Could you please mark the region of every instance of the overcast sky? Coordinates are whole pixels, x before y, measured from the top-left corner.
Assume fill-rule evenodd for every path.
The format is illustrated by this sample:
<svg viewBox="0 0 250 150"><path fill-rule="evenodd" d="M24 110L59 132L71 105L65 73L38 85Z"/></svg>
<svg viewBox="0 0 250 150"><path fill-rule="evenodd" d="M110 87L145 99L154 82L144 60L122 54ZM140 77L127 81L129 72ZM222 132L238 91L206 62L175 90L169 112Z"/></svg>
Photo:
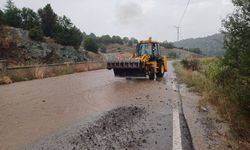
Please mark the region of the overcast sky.
<svg viewBox="0 0 250 150"><path fill-rule="evenodd" d="M173 26L178 24L185 8L188 0L14 0L14 1L18 8L27 7L37 10L42 7L43 7L48 3L50 3L55 12L60 15L65 15L70 18L75 25L88 34L92 32L98 35L105 35L103 34L126 36L131 37L135 37L139 39L144 39L150 36L157 40L164 41L162 40L175 41L176 39L176 30ZM221 28L221 20L234 10L231 0L191 0L190 4L187 11L184 19L181 25L181 39L207 36L219 32ZM3 9L6 2L5 0L0 0L0 8Z"/></svg>

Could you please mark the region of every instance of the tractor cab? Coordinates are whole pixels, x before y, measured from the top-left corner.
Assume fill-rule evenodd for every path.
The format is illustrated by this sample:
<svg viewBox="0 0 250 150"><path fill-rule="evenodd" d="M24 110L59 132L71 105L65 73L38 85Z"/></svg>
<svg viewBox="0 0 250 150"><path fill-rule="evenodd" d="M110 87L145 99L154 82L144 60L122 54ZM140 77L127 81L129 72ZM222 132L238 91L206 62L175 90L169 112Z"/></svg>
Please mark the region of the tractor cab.
<svg viewBox="0 0 250 150"><path fill-rule="evenodd" d="M136 52L137 56L139 56L148 55L153 57L157 57L161 56L161 51L159 49L159 43L155 43L153 42L145 43L141 42L137 45L137 48Z"/></svg>
<svg viewBox="0 0 250 150"><path fill-rule="evenodd" d="M157 62L162 60L162 54L161 56L160 46L159 42L155 41L153 41L150 37L148 40L144 40L139 42L137 45L136 51L135 55L137 55L134 57L141 57L146 56L148 57L148 61L157 61Z"/></svg>

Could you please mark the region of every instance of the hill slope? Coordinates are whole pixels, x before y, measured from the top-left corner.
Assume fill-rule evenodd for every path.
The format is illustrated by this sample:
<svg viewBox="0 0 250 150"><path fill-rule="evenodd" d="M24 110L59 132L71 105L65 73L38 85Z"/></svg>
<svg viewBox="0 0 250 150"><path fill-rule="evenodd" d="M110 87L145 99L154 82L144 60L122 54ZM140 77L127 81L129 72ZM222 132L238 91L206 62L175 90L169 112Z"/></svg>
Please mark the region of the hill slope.
<svg viewBox="0 0 250 150"><path fill-rule="evenodd" d="M74 47L70 46L63 46L59 44L55 43L53 39L45 37L44 42L40 42L31 40L28 36L28 31L17 28L10 27L6 26L0 26L0 59L6 59L10 65L19 65L42 64L54 63L73 62L77 62L90 60L96 59L100 60L101 58L100 54L94 54L91 52L86 51L82 48L78 49L74 49Z"/></svg>
<svg viewBox="0 0 250 150"><path fill-rule="evenodd" d="M201 48L199 49L203 52L201 53L208 56L219 56L224 54L225 50L223 48L223 34L215 34L210 36L199 38L192 38L183 40L176 42L174 42L174 44L176 47L191 48Z"/></svg>

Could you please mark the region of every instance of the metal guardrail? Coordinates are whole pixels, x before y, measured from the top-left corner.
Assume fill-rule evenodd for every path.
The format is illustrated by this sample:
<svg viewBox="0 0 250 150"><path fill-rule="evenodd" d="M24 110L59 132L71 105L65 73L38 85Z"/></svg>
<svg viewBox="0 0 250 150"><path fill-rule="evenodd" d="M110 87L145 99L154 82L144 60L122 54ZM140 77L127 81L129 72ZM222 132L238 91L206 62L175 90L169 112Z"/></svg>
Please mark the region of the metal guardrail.
<svg viewBox="0 0 250 150"><path fill-rule="evenodd" d="M80 64L86 64L97 63L104 64L107 62L103 61L91 61L75 62L66 62L62 63L46 64L41 64L33 65L17 66L7 66L7 61L5 60L0 60L0 68L1 72L4 72L8 70L24 69L34 68L45 67L61 66L68 66Z"/></svg>

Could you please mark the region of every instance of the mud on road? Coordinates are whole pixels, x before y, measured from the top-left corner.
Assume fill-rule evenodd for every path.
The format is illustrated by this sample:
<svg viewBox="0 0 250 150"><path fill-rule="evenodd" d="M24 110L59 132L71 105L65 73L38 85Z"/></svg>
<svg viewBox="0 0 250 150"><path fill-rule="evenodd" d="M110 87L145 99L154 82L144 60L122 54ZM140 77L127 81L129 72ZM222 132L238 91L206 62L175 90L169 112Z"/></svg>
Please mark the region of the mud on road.
<svg viewBox="0 0 250 150"><path fill-rule="evenodd" d="M0 115L0 147L6 150L25 149L49 149L47 150L66 149L144 149L171 150L173 142L173 113L172 115L173 104L179 100L178 94L173 87L173 82L174 78L168 75L161 79L153 81L145 79L136 79L128 80L113 77L113 72L106 70L93 71L44 79L17 83L5 86L0 86L0 113L4 115ZM185 136L182 144L184 149L193 149L187 136ZM186 129L185 125L181 125L181 128ZM169 74L173 71L169 69Z"/></svg>
<svg viewBox="0 0 250 150"><path fill-rule="evenodd" d="M145 107L129 106L123 106L109 111L104 115L95 121L85 126L80 123L76 126L69 128L65 131L59 134L54 135L26 149L51 149L55 150L68 149L76 150L87 149L145 149L145 147L149 147L156 149L161 147L164 141L157 137L165 136L167 128L163 126L165 126L167 122L165 122L163 117L161 121L152 118L156 116L150 116L149 111Z"/></svg>
<svg viewBox="0 0 250 150"><path fill-rule="evenodd" d="M76 150L85 148L86 149L91 149L89 148L96 149L119 149L123 148L136 147L141 145L143 139L142 138L145 133L144 129L140 129L136 132L132 126L136 126L137 121L139 121L144 118L145 112L144 108L140 108L135 106L136 107L120 107L110 111L105 115L101 117L101 118L94 122L94 124L86 128L83 128L79 130L78 134L77 134L69 140L70 145L72 145L72 149L76 149Z"/></svg>

